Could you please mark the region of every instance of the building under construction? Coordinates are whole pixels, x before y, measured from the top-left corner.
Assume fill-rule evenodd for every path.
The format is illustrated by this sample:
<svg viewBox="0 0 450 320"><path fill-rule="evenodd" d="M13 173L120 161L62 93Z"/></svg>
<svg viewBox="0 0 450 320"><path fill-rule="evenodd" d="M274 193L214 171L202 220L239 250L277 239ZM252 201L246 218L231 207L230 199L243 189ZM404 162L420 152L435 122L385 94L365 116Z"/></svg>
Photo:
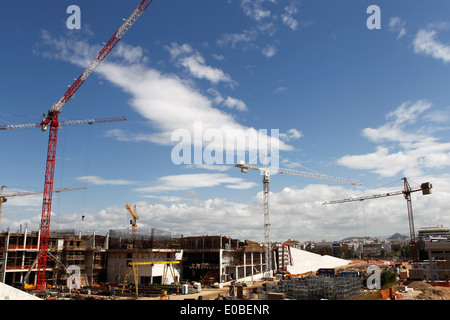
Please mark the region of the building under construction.
<svg viewBox="0 0 450 320"><path fill-rule="evenodd" d="M65 230L67 231L52 232L50 235L49 248L48 247L49 257L47 267L48 274L47 279L47 284L52 286L65 285L69 276L68 266L77 265L80 269L83 284L105 282L107 273L108 237L94 234L80 236L75 234L74 230ZM39 232L29 232L25 229L24 231L0 233L0 281L4 283L13 285L22 284L35 284L36 278L37 263L40 246L39 240L40 236Z"/></svg>
<svg viewBox="0 0 450 320"><path fill-rule="evenodd" d="M46 284L52 286L66 286L70 273L67 269L71 266L79 267L81 278L81 285L86 285L102 283L121 284L125 279L129 263L139 263L139 276L135 278L138 285L169 283L184 281L196 281L206 285L217 283L225 283L240 279L258 279L262 277L265 264L264 247L258 243L249 241L241 241L224 236L205 236L185 237L161 230L141 228L138 233L134 234L128 230L110 230L109 235L78 234L73 230L50 232ZM6 284L31 288L36 284L37 263L40 246L39 233L25 229L14 232L5 232L0 234L0 281ZM168 262L174 262L170 278L165 281L164 276Z"/></svg>

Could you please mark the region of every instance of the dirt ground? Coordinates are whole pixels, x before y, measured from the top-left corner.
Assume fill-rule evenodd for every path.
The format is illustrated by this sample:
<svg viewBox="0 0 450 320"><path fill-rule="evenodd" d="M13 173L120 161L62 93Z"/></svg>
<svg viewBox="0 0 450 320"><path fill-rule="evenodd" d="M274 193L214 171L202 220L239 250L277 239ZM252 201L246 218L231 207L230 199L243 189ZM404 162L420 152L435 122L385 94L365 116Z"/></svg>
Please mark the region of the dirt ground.
<svg viewBox="0 0 450 320"><path fill-rule="evenodd" d="M399 292L398 294L402 296L400 299L403 300L450 300L450 287L433 286L429 284L420 281L416 281L407 285L408 288L412 288L414 291L406 292Z"/></svg>
<svg viewBox="0 0 450 320"><path fill-rule="evenodd" d="M218 299L219 295L226 298L229 298L229 294L230 286L225 286L221 288L202 288L200 292L185 294L173 294L167 295L163 297L154 297L138 298L138 300L142 299L151 300L192 300L190 299L199 300L213 300ZM249 300L257 299L258 298L256 294L253 294L253 289L257 289L261 287L263 283L257 283L250 286L245 286L243 289L243 293L244 299ZM237 290L235 287L235 297L237 294Z"/></svg>
<svg viewBox="0 0 450 320"><path fill-rule="evenodd" d="M219 294L223 295L227 295L229 288L225 287L220 289L218 288L202 288L201 292L197 293L183 294L174 294L163 297L164 300L183 300L190 299L199 300L199 296L201 300L213 300L217 298ZM156 300L160 300L161 298L155 298Z"/></svg>

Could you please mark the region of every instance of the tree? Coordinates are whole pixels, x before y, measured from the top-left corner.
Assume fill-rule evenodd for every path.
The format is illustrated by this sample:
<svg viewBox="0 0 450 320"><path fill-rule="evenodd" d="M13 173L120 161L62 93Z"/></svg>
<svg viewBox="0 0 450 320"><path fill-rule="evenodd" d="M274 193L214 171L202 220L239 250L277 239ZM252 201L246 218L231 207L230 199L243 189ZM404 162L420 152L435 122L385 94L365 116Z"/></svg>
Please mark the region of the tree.
<svg viewBox="0 0 450 320"><path fill-rule="evenodd" d="M397 283L397 275L396 273L389 270L383 270L381 273L381 287L384 288L389 287Z"/></svg>

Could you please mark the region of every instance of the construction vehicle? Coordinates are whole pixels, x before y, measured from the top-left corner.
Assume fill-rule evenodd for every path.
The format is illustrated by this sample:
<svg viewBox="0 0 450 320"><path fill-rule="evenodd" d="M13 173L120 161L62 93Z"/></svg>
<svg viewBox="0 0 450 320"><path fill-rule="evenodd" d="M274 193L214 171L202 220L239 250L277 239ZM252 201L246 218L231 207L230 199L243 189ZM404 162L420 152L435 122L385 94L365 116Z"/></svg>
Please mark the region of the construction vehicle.
<svg viewBox="0 0 450 320"><path fill-rule="evenodd" d="M421 184L420 188L412 190L406 177L402 178L404 185L404 189L400 191L391 192L353 198L349 198L340 200L327 201L323 203L324 205L328 204L347 203L345 202L362 201L372 199L381 198L390 196L401 195L403 194L407 202L407 207L409 224L410 236L410 244L413 260L413 268L417 270L418 264L418 251L416 241L414 223L412 205L411 197L411 193L421 191L423 195L427 195L431 194L432 184L428 182Z"/></svg>
<svg viewBox="0 0 450 320"><path fill-rule="evenodd" d="M264 214L264 230L265 252L265 257L266 261L265 268L266 278L271 278L272 266L272 259L271 254L272 250L271 235L271 231L269 203L270 188L269 187L271 173L272 175L277 173L291 175L337 182L344 183L349 183L353 185L362 185L361 181L345 178L330 176L314 172L300 171L298 170L269 167L267 159L268 153L264 153L263 167L258 167L247 164L242 161L233 166L240 168L242 173L247 173L249 169L260 171L263 176L263 192Z"/></svg>

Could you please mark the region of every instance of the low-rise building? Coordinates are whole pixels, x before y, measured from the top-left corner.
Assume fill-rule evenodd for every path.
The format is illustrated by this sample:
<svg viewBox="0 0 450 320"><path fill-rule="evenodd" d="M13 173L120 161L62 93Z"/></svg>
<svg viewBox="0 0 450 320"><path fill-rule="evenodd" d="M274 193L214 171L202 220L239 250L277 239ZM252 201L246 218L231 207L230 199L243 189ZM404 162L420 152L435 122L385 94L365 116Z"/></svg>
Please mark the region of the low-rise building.
<svg viewBox="0 0 450 320"><path fill-rule="evenodd" d="M450 241L450 230L442 226L440 227L428 227L419 229L418 234L418 239L422 239L425 242L445 241Z"/></svg>
<svg viewBox="0 0 450 320"><path fill-rule="evenodd" d="M369 244L364 244L363 247L363 252L362 252L364 257L373 257L371 258L377 257L381 257L382 253L382 249L381 251L382 246L381 243L371 243Z"/></svg>

